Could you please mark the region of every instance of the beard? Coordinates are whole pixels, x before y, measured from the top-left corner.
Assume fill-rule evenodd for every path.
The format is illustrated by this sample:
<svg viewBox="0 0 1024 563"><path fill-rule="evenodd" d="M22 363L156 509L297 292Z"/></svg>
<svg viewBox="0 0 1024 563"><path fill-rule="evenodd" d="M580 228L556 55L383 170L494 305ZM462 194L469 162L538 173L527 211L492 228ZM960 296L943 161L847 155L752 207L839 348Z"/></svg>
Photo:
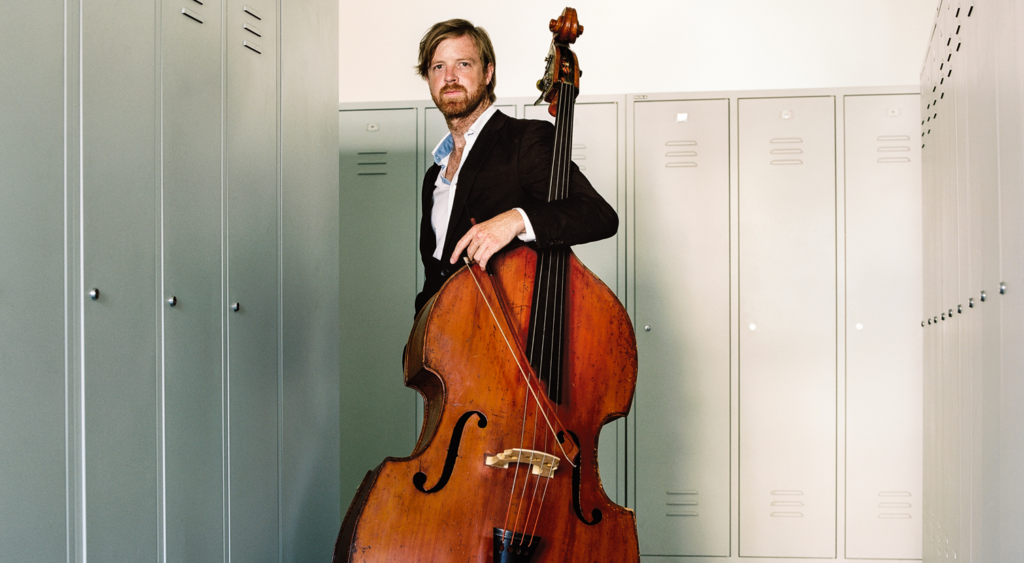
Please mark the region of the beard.
<svg viewBox="0 0 1024 563"><path fill-rule="evenodd" d="M448 119L459 119L467 117L475 111L487 97L486 86L482 84L479 88L472 92L467 91L464 87L457 85L444 86L439 93L438 97L434 99L435 104L442 113ZM445 94L452 91L461 91L463 95L446 99Z"/></svg>

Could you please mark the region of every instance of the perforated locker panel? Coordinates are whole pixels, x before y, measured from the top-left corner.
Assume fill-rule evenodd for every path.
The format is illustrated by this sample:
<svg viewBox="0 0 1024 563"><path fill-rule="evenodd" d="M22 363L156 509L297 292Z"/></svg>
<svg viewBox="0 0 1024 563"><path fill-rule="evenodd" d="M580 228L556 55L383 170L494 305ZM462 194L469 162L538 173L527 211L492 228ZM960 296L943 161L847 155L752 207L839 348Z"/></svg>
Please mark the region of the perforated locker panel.
<svg viewBox="0 0 1024 563"><path fill-rule="evenodd" d="M846 288L846 556L852 558L916 559L921 557L922 501L922 380L923 334L921 329L922 303L913 297L919 293L922 278L921 169L919 134L919 95L844 96L845 149Z"/></svg>
<svg viewBox="0 0 1024 563"><path fill-rule="evenodd" d="M403 385L402 354L413 322L416 285L415 265L419 262L417 241L418 219L416 208L420 183L416 173L417 110L411 109L340 111L340 216L341 264L340 271L341 347L341 501L347 507L366 472L374 468L388 456L406 457L412 452L421 418L416 416L417 393Z"/></svg>
<svg viewBox="0 0 1024 563"><path fill-rule="evenodd" d="M64 28L63 4L18 3L4 5L0 26L0 49L9 54L0 58L0 75L5 83L0 89L0 189L4 201L0 208L0 420L0 549L0 561L58 561L66 558L66 406L64 246L64 101L63 96Z"/></svg>
<svg viewBox="0 0 1024 563"><path fill-rule="evenodd" d="M620 214L620 231L625 222L618 207L618 140L617 129L619 105L614 103L576 103L574 120L571 157L598 192ZM625 432L623 420L618 420L603 428L600 435L598 456L602 485L609 497L619 503L624 503L623 476L620 470L623 452L619 451L620 436ZM573 251L581 261L614 291L622 297L617 286L617 235L607 239L573 247ZM554 118L548 112L548 106L525 105L525 118L545 120L554 123Z"/></svg>
<svg viewBox="0 0 1024 563"><path fill-rule="evenodd" d="M163 140L162 147L163 182L161 187L162 279L160 312L163 328L163 409L166 540L168 559L215 560L224 556L224 414L222 244L222 195L221 136L222 116L221 3L216 0L191 6L187 15L177 3L167 2L162 7Z"/></svg>
<svg viewBox="0 0 1024 563"><path fill-rule="evenodd" d="M635 410L636 438L636 508L642 555L729 556L730 462L729 105L728 100L640 102L634 105L636 244L636 324L640 363Z"/></svg>
<svg viewBox="0 0 1024 563"><path fill-rule="evenodd" d="M834 97L738 99L739 165L739 454L740 556L836 557L836 266Z"/></svg>
<svg viewBox="0 0 1024 563"><path fill-rule="evenodd" d="M80 420L85 459L82 470L85 499L83 510L88 522L84 559L95 561L154 561L158 559L158 473L157 348L156 333L158 304L157 283L157 164L155 41L157 16L154 3L126 3L102 0L82 11L81 62L81 101L82 286L76 287L82 299L81 356L83 374ZM83 296L94 287L99 290L96 300Z"/></svg>
<svg viewBox="0 0 1024 563"><path fill-rule="evenodd" d="M227 384L228 404L230 511L230 552L232 560L274 560L279 554L278 435L278 325L279 313L278 276L277 57L277 3L273 0L227 0L226 20L227 93L227 241L226 302L228 370ZM258 36L244 26L254 26L260 32Z"/></svg>

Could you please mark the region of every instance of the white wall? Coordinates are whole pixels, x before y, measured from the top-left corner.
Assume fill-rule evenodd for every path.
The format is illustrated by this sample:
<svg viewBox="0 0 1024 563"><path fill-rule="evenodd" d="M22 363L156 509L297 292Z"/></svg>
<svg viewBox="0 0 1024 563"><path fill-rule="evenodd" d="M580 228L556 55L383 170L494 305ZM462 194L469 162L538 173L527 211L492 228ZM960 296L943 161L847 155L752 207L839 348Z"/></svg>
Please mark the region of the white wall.
<svg viewBox="0 0 1024 563"><path fill-rule="evenodd" d="M842 2L835 0L635 0L629 3L604 0L573 0L585 32L575 46L584 74L581 87L584 94L869 86L917 85L937 5L937 0L865 0ZM498 96L536 96L534 84L541 75L551 35L546 22L558 16L566 3L540 0L522 0L514 4L456 0L441 3L404 1L343 3L340 12L340 103L426 99L427 87L414 72L419 39L432 23L459 16L487 29L496 47L498 62Z"/></svg>

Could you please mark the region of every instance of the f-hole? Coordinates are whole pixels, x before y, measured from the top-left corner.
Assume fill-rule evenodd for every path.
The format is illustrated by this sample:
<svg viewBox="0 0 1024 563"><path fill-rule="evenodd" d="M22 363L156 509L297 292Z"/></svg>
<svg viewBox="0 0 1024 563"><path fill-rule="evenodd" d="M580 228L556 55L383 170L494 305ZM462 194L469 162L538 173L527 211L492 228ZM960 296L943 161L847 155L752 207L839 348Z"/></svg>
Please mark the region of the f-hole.
<svg viewBox="0 0 1024 563"><path fill-rule="evenodd" d="M449 480L453 471L455 463L457 459L463 431L465 426L473 415L478 416L478 427L482 429L487 426L487 420L483 413L476 411L468 411L459 418L452 433L445 463L440 479L431 489L427 490L423 487L427 480L427 475L422 472L417 472L413 478L413 483L417 490L424 493L435 493L445 487Z"/></svg>

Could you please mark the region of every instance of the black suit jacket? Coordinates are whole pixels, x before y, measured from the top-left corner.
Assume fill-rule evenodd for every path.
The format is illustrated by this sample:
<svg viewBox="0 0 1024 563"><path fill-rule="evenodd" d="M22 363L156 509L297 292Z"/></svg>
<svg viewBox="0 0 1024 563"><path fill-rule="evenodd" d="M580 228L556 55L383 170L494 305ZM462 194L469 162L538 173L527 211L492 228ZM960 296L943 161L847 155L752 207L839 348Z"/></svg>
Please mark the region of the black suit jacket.
<svg viewBox="0 0 1024 563"><path fill-rule="evenodd" d="M542 248L580 244L609 237L617 233L618 221L615 211L594 189L575 163L571 164L570 195L565 199L547 202L553 155L554 127L546 121L512 119L498 110L490 119L481 131L460 172L441 261L432 257L437 244L431 221L434 185L441 168L435 164L428 169L423 180L420 252L425 269L425 284L415 303L417 312L438 291L448 277L464 264L460 261L453 265L448 261L458 241L472 226L471 219L479 223L516 207L523 209L529 218L536 234L536 247ZM522 244L517 238L507 248Z"/></svg>

